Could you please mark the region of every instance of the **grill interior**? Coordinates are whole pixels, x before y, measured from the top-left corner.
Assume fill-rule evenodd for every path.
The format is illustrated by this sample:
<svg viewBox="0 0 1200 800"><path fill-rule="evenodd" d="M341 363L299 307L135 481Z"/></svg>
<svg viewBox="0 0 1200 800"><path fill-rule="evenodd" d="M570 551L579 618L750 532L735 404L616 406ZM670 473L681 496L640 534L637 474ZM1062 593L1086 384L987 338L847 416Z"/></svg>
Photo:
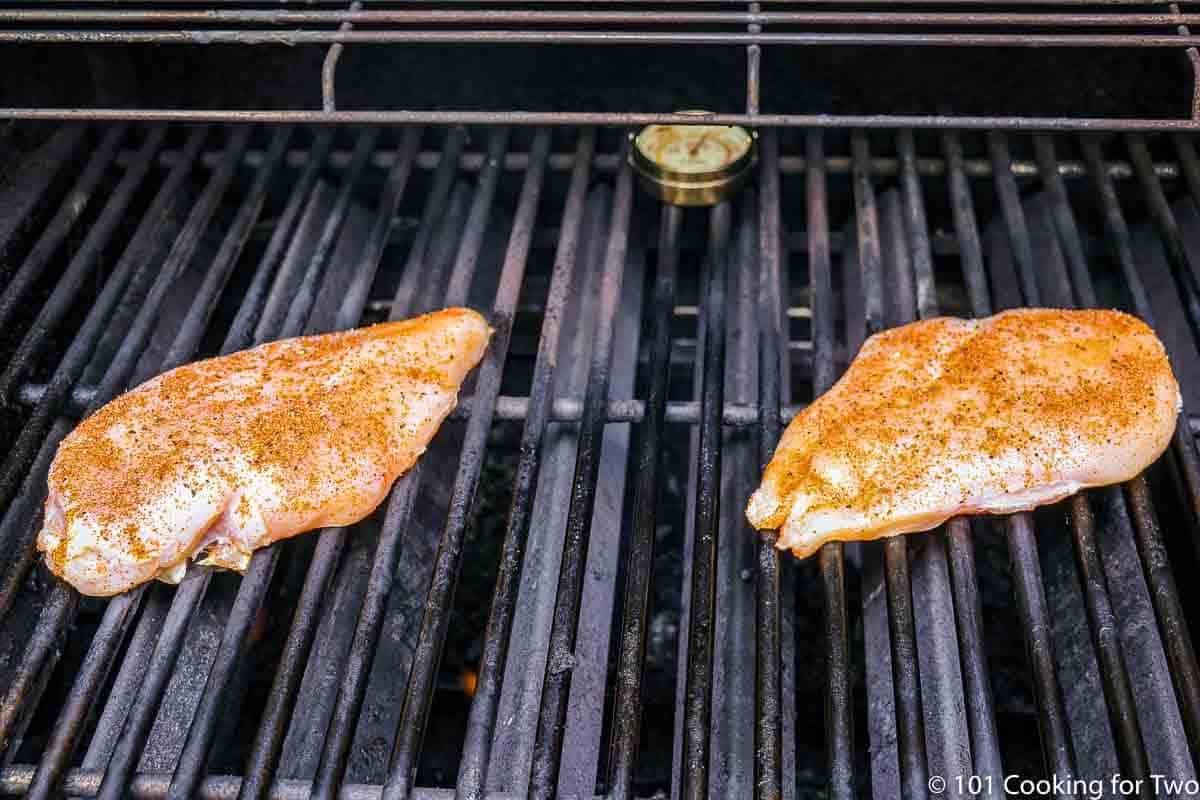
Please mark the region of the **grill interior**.
<svg viewBox="0 0 1200 800"><path fill-rule="evenodd" d="M759 179L731 204L687 212L659 206L633 186L617 129L285 128L104 125L53 127L5 187L6 452L0 729L7 747L0 785L7 793L162 796L375 796L382 785L401 796L609 795L773 795L894 796L899 786L919 794L929 775L1194 775L1196 730L1195 586L1180 580L1197 563L1191 417L1164 461L1132 484L1013 519L956 521L937 533L841 548L797 564L750 533L740 511L782 422L832 381L869 330L936 313L979 314L1020 304L1124 306L1156 321L1193 409L1198 388L1192 270L1200 169L1191 139L955 133L764 131ZM428 455L369 522L277 545L257 555L246 577L194 569L178 588L156 585L108 601L84 600L49 578L32 553L49 456L79 415L166 366L280 336L346 327L462 301L491 310L496 344Z"/></svg>
<svg viewBox="0 0 1200 800"><path fill-rule="evenodd" d="M1074 2L636 3L182 3L5 4L0 13L0 241L0 793L47 796L258 798L996 797L1031 793L1004 777L1142 781L1137 797L1188 797L1200 764L1200 676L1193 647L1200 590L1185 577L1200 566L1200 418L1200 160L1196 156L1193 6ZM50 458L76 421L129 387L178 364L287 336L343 329L458 303L485 311L497 333L450 421L373 517L349 529L320 531L258 552L245 576L192 569L178 588L157 583L107 601L83 598L49 576L33 550ZM1014 518L957 519L936 532L874 543L831 546L799 563L747 528L741 511L786 421L836 379L870 332L936 314L979 316L1019 305L1121 307L1151 322L1167 345L1186 405L1169 453L1139 479ZM630 128L692 105L759 130L759 172L737 198L710 210L664 207L638 189L624 160ZM15 81L33 64L46 78Z"/></svg>

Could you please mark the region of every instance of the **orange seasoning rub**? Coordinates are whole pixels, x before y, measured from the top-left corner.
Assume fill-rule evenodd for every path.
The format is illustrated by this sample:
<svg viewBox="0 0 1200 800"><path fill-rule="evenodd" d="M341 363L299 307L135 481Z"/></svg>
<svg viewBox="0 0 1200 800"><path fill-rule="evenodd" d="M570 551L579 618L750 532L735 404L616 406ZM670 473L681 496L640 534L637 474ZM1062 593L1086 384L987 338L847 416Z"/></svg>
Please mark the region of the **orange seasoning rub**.
<svg viewBox="0 0 1200 800"><path fill-rule="evenodd" d="M481 315L465 309L450 309L410 320L341 333L288 340L178 368L113 401L84 422L63 442L51 469L46 524L38 540L52 569L88 593L109 594L156 576L177 578L186 560L203 550L205 563L242 569L253 549L315 527L355 523L378 505L393 481L415 461L455 402L460 384L481 357L490 332Z"/></svg>
<svg viewBox="0 0 1200 800"><path fill-rule="evenodd" d="M1161 452L1172 433L1179 402L1178 388L1160 342L1142 321L1118 312L1032 309L1008 312L978 321L938 318L889 330L869 339L843 378L791 423L747 511L758 528L784 528L786 545L805 555L827 538L870 538L932 527L955 513L1026 509L1087 487L1132 478Z"/></svg>

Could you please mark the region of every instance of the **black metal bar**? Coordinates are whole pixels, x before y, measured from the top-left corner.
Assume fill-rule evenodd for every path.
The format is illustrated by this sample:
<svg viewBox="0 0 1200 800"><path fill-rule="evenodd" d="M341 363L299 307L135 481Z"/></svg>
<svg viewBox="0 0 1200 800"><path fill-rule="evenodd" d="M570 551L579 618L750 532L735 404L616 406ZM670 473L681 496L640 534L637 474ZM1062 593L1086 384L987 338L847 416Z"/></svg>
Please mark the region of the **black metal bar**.
<svg viewBox="0 0 1200 800"><path fill-rule="evenodd" d="M670 113L638 112L431 111L321 111L253 109L226 109L14 108L0 108L0 120L15 119L77 121L120 121L236 122L399 125L429 124L557 126L601 125L619 127L655 124L697 124L697 117ZM706 123L780 127L860 128L867 129L889 128L1052 131L1075 131L1102 130L1113 132L1148 131L1200 131L1200 120L1168 119L1005 116L766 114L715 113L703 118Z"/></svg>
<svg viewBox="0 0 1200 800"><path fill-rule="evenodd" d="M1027 304L1036 305L1040 292L1037 284L1036 271L1031 242L1016 182L1013 176L1007 138L997 130L988 133L989 150L993 163L996 190L1008 235L1011 255L1014 261L1023 296Z"/></svg>
<svg viewBox="0 0 1200 800"><path fill-rule="evenodd" d="M1076 560L1080 573L1085 603L1111 725L1116 737L1116 748L1123 773L1140 780L1142 794L1151 793L1147 756L1137 718L1129 679L1120 647L1115 617L1109 599L1107 585L1096 542L1094 521L1086 495L1076 495L1070 502ZM1050 177L1046 180L1057 237L1067 255L1073 285L1067 290L1084 305L1095 305L1095 294L1083 255L1078 232L1057 168L1053 145L1047 138L1039 137L1034 140L1043 174Z"/></svg>
<svg viewBox="0 0 1200 800"><path fill-rule="evenodd" d="M213 176L193 210L161 270L110 369L108 375L93 401L93 410L115 394L128 378L134 367L159 309L174 278L192 256L200 231L206 226L219 199L227 187L249 137L249 129L243 129L234 133L228 145L228 158ZM190 310L177 338L176 352L183 346L182 341L189 340L193 349L198 343L217 295L225 282L221 281L206 281L202 290L212 296L199 295L197 304ZM53 627L60 636L73 617L79 602L73 590L60 581L54 588L55 596L50 605L54 612L39 619L39 630L45 623ZM33 691L21 696L22 703L31 710L40 695L42 686L38 685ZM137 589L125 601L135 610L144 591ZM171 662L160 668L164 682L174 658L165 647L162 656ZM35 658L34 667L46 676L50 671ZM117 609L113 616L128 620L128 610ZM93 662L98 669L108 669L102 662ZM37 652L31 648L31 658ZM249 223L243 230L249 232Z"/></svg>
<svg viewBox="0 0 1200 800"><path fill-rule="evenodd" d="M0 201L0 256L7 256L14 241L20 237L31 218L62 171L71 163L74 152L85 139L87 125L67 125L59 127L51 138L39 151L37 159L28 159L10 175L10 183ZM123 166L122 160L127 151L121 151L118 155L118 164Z"/></svg>
<svg viewBox="0 0 1200 800"><path fill-rule="evenodd" d="M948 175L948 168L943 158L919 156L916 161L918 174L924 177ZM992 174L991 159L972 157L963 159L963 167L967 178L987 177ZM899 173L899 160L889 156L875 156L870 160L872 176L893 176ZM1066 179L1079 179L1088 177L1088 168L1082 160L1068 159L1059 161L1059 173ZM459 172L478 172L484 167L487 155L480 151L465 151L460 155ZM1105 171L1115 180L1127 180L1135 177L1132 165L1126 160L1105 161ZM797 174L806 171L806 159L800 155L781 155L779 159L780 172L785 175ZM529 152L508 152L501 163L505 171L523 171L529 167ZM575 156L568 151L549 154L547 168L551 171L571 171ZM1011 164L1011 172L1018 177L1037 177L1041 172L1035 160L1015 159ZM1184 175L1185 169L1180 163L1159 161L1154 164L1154 173L1161 178L1172 179ZM593 155L593 168L599 171L613 172L619 166L617 153L607 152ZM851 158L833 155L825 158L827 174L850 173ZM426 170L436 169L440 161L440 151L423 149L417 156L416 167ZM344 149L334 149L328 156L328 166L335 170L347 168L352 156L351 151ZM378 151L372 155L372 165L385 170L395 163L396 153L388 151ZM288 166L294 168L304 167L308 161L307 151L293 147L286 156ZM261 149L249 148L243 162L250 167L258 166L264 155ZM178 150L167 148L160 153L159 161L162 166L170 167L178 156ZM117 166L124 168L128 166L133 154L130 149L122 149L117 155ZM220 153L210 151L201 156L205 166L216 166ZM1184 134L1174 134L1185 140Z"/></svg>
<svg viewBox="0 0 1200 800"><path fill-rule="evenodd" d="M244 24L262 26L335 25L341 23L380 25L435 24L439 25L520 23L526 25L567 24L592 25L600 23L662 25L732 25L760 26L769 24L986 26L999 25L1030 26L1170 27L1200 24L1200 14L1174 14L1122 13L1103 14L1054 11L1040 12L986 12L760 11L619 11L583 9L567 11L513 9L429 10L372 9L368 10L266 10L251 9L157 10L48 10L26 9L0 11L0 23L24 25L57 23L61 25L111 23L127 26L154 23Z"/></svg>
<svg viewBox="0 0 1200 800"><path fill-rule="evenodd" d="M983 782L981 796L994 800L1003 796L1003 777L992 695L984 651L981 603L969 520L960 517L950 521L945 527L950 575L955 600L954 604L967 714L971 733L972 774L988 779ZM973 316L982 317L991 315L991 306L973 203L963 166L962 149L957 134L948 131L942 139L950 175L950 190L957 237L961 244L963 272Z"/></svg>
<svg viewBox="0 0 1200 800"><path fill-rule="evenodd" d="M120 124L110 128L54 215L44 228L29 253L9 280L0 297L0 328L6 328L13 314L42 274L44 269L90 203L93 195L114 160L121 142L128 130L128 124Z"/></svg>
<svg viewBox="0 0 1200 800"><path fill-rule="evenodd" d="M759 349L760 465L766 469L782 431L780 405L784 397L782 389L782 360L786 357L784 321L780 217L780 178L778 170L778 144L774 131L767 131L761 141L759 249L760 273L758 277ZM781 561L774 533L764 532L757 546L756 605L757 650L756 669L755 784L756 797L776 800L783 796L782 667L782 636Z"/></svg>
<svg viewBox="0 0 1200 800"><path fill-rule="evenodd" d="M131 168L126 170L117 186L108 197L103 210L63 273L51 294L17 347L0 377L0 402L9 397L40 354L46 341L69 308L98 261L101 251L107 244L129 204L135 191L148 173L166 134L165 126L157 125L148 132Z"/></svg>
<svg viewBox="0 0 1200 800"><path fill-rule="evenodd" d="M98 796L104 800L116 800L126 795L128 782L136 767L136 763L149 732L162 695L182 646L186 630L207 589L212 571L192 569L185 577L174 597L152 657L135 701L126 720L100 786ZM144 595L145 587L139 587L133 591L139 595Z"/></svg>
<svg viewBox="0 0 1200 800"><path fill-rule="evenodd" d="M322 129L317 133L312 146L311 156L306 160L304 169L293 188L287 204L280 217L278 228L269 242L263 260L278 264L265 305L252 316L238 317L233 327L243 331L243 344L248 345L253 341L267 341L269 336L274 336L284 323L291 297L291 289L284 291L281 286L294 286L300 279L304 265L298 251L303 237L292 236L304 222L314 200L314 187L327 158L334 136L334 129ZM266 287L261 287L259 291L266 291Z"/></svg>
<svg viewBox="0 0 1200 800"><path fill-rule="evenodd" d="M1117 752L1123 774L1135 779L1139 787L1138 796L1149 799L1156 793L1151 782L1149 764L1137 717L1135 703L1124 658L1122 654L1116 617L1109 599L1109 591L1095 534L1095 522L1086 494L1077 494L1070 503L1070 514L1075 543L1076 562L1087 608L1093 644L1100 667L1101 677L1110 723L1116 736Z"/></svg>
<svg viewBox="0 0 1200 800"><path fill-rule="evenodd" d="M445 302L447 306L461 306L467 302L470 286L470 279L475 271L475 263L478 258L488 223L498 183L502 173L501 167L509 138L509 128L501 127L493 130L489 136L486 162L479 175L477 187L447 289Z"/></svg>
<svg viewBox="0 0 1200 800"><path fill-rule="evenodd" d="M532 240L532 234L543 185L550 142L549 130L540 130L535 137L531 152L531 164L524 181L503 266L492 317L494 332L488 356L481 368L476 393L480 401L473 417L488 418L494 411L518 299ZM480 798L483 793L499 691L499 678L505 658L503 650L507 639L502 598L507 597L504 565L520 562L520 556L511 557L512 550L518 548L515 537L509 536L505 541L501 559L501 571L487 629L478 680L465 736L456 794L460 798ZM469 435L463 451L470 449L473 440Z"/></svg>
<svg viewBox="0 0 1200 800"><path fill-rule="evenodd" d="M822 547L819 555L825 604L826 700L825 713L826 745L829 766L828 787L830 798L845 800L855 797L852 693L850 672L849 629L845 590L844 545L840 542L830 542ZM834 356L836 312L835 307L829 243L829 226L823 138L821 130L810 130L806 137L806 159L813 167L807 172L806 195L810 277L813 307L812 321L814 357L813 385L814 397L829 390L836 378Z"/></svg>
<svg viewBox="0 0 1200 800"><path fill-rule="evenodd" d="M0 43L63 44L271 44L287 46L328 43L391 44L518 44L605 45L652 44L699 45L874 46L1035 47L1124 48L1185 48L1200 45L1200 36L1173 34L1105 34L945 33L879 33L781 32L777 33L624 31L618 30L587 31L573 30L460 30L426 29L373 30L240 30L234 29L134 30L109 29L78 31L46 30L0 31Z"/></svg>
<svg viewBox="0 0 1200 800"><path fill-rule="evenodd" d="M1055 671L1049 618L1032 518L1028 512L1006 518L1008 543L1014 576L1014 591L1033 675L1033 686L1039 714L1039 727L1047 765L1056 775L1073 777L1075 760L1068 733L1064 703ZM1020 280L1025 304L1033 306L1039 305L1041 295L1033 262L1032 247L1015 183L1005 166L1010 162L1007 140L1001 132L989 133L989 145L999 179L995 185L1002 205L1012 253Z"/></svg>
<svg viewBox="0 0 1200 800"><path fill-rule="evenodd" d="M1130 157L1140 182L1163 246L1166 259L1177 288L1193 338L1200 342L1200 264L1193 260L1183 242L1182 235L1160 182L1152 171L1152 160L1145 140L1142 136L1132 135L1126 139Z"/></svg>
<svg viewBox="0 0 1200 800"><path fill-rule="evenodd" d="M639 456L633 504L633 530L626 568L626 584L614 703L611 786L614 800L632 800L642 712L641 685L649 611L648 606L653 562L658 486L657 476L661 457L659 445L665 420L666 399L669 382L670 325L675 299L675 288L679 254L679 237L683 214L679 207L664 204L661 215L658 262L654 294L646 420L640 431Z"/></svg>
<svg viewBox="0 0 1200 800"><path fill-rule="evenodd" d="M171 777L169 773L138 773L131 782L127 796L141 800L161 800L166 797ZM228 800L238 794L245 782L241 776L215 775L204 779L195 796L201 800ZM73 797L94 797L104 774L96 769L73 769L66 774L63 784L64 792ZM34 770L33 765L17 765L0 771L0 793L8 795L21 795L30 784ZM273 800L307 800L311 795L312 782L307 780L282 779L271 783L268 796ZM379 789L377 785L352 784L343 787L340 800L379 800ZM450 796L447 789L419 788L414 790L413 800L446 800ZM481 800L517 800L510 792L488 792ZM590 797L586 800L603 800L603 797Z"/></svg>
<svg viewBox="0 0 1200 800"><path fill-rule="evenodd" d="M341 188L327 217L311 259L315 267L306 269L303 279L291 300L282 330L299 332L303 331L328 268L328 264L348 214L355 188L377 140L379 133L377 128L369 128L359 133L350 167L343 177Z"/></svg>
<svg viewBox="0 0 1200 800"><path fill-rule="evenodd" d="M682 795L686 800L700 800L708 795L713 662L713 637L715 608L716 554L719 531L719 510L721 463L721 410L724 392L725 323L727 252L731 211L727 202L712 209L710 224L710 242L705 264L709 273L704 322L706 328L702 379L703 385L693 554L692 562L686 684L684 698L684 743Z"/></svg>
<svg viewBox="0 0 1200 800"><path fill-rule="evenodd" d="M1136 313L1153 328L1155 323L1149 296L1134 261L1132 239L1124 218L1111 178L1104 172L1099 143L1091 137L1083 137L1082 146L1104 214L1108 239L1119 264ZM1192 436L1187 405L1185 400L1177 425L1174 440L1174 451L1194 518L1200 521L1200 463ZM1180 138L1177 144L1194 202L1200 197L1200 167L1190 141ZM1193 536L1193 543L1200 548L1200 538Z"/></svg>
<svg viewBox="0 0 1200 800"><path fill-rule="evenodd" d="M609 389L614 333L614 321L623 281L633 194L632 171L627 165L618 174L604 265L591 361L577 452L571 499L567 519L554 615L529 786L530 797L550 798L556 795L571 676L574 650L600 458L600 448Z"/></svg>
<svg viewBox="0 0 1200 800"><path fill-rule="evenodd" d="M209 569L189 574L172 601L153 652L152 661L144 676L111 761L123 765L120 769L133 769L132 761L141 753L176 659L183 645L188 626L204 597L211 575ZM187 333L180 334L167 357L167 362L183 363L191 357L215 301L213 297L193 305L184 326L184 332L190 327L194 332L190 342ZM259 342L281 335L293 336L302 332L300 321L308 317L308 309L302 309L294 317L290 314L282 329L268 329L258 326ZM228 276L229 263L214 263L205 279L205 287L217 281L215 294ZM108 789L110 779L107 775L101 791L118 795L123 791L122 780L110 761L108 774L115 783ZM230 237L247 234L254 221L242 217L235 222L225 242L231 242ZM287 282L277 280L265 308L282 295L291 294ZM310 259L302 282L310 280L313 273L322 269L322 259ZM237 342L236 331L232 331L223 348L228 353ZM353 169L344 179L350 182L358 177ZM327 224L340 225L340 220L330 219ZM338 217L336 207L330 216ZM267 185L265 180L260 189L264 191Z"/></svg>
<svg viewBox="0 0 1200 800"><path fill-rule="evenodd" d="M1138 548L1169 662L1182 717L1189 739L1193 744L1200 740L1200 673L1190 635L1186 616L1179 598L1162 533L1146 481L1142 476L1126 484L1126 492L1132 512Z"/></svg>
<svg viewBox="0 0 1200 800"><path fill-rule="evenodd" d="M1059 173L1054 141L1046 134L1036 134L1033 139L1043 185L1049 197L1052 217L1059 242L1066 261L1078 302L1085 307L1094 306L1096 301L1088 274L1087 261L1082 242L1062 177Z"/></svg>
<svg viewBox="0 0 1200 800"><path fill-rule="evenodd" d="M334 323L339 330L358 325L362 310L366 305L378 267L387 244L391 225L414 167L421 140L422 132L419 127L406 128L385 182L374 221L360 257L360 268L355 271L353 279L347 291L347 304L342 307L347 312ZM351 316L351 309L359 309Z"/></svg>
<svg viewBox="0 0 1200 800"><path fill-rule="evenodd" d="M917 156L917 173L924 177L948 175L948 168L944 158ZM893 176L899 173L899 159L889 156L873 156L870 161L871 174L878 176ZM992 175L992 164L989 158L969 157L962 162L967 178L987 177ZM1059 173L1065 179L1082 179L1088 176L1088 167L1081 159L1067 159L1059 161ZM484 167L487 157L485 151L465 151L460 155L459 170L463 172L478 172ZM1127 160L1115 159L1105 162L1105 170L1114 180L1129 180L1135 177L1133 167ZM807 169L806 159L801 155L780 155L779 164L781 174L788 175L802 173ZM1185 174L1184 164L1174 161L1159 161L1154 163L1154 173L1164 179L1179 178ZM571 171L575 156L570 151L549 154L547 168L552 172ZM523 171L529 167L529 152L508 152L502 162L504 171ZM1035 160L1016 159L1011 162L1011 171L1015 177L1037 177L1041 172ZM612 173L620 164L616 152L606 152L593 155L593 169ZM827 174L850 173L852 159L847 156L832 155L825 158ZM348 149L338 148L329 153L328 166L334 170L346 169L353 155ZM416 158L416 167L425 170L435 170L440 162L440 151L422 150ZM286 156L288 167L297 168L307 165L308 151L293 147ZM378 151L372 155L372 166L383 169L391 168L397 155L389 151ZM243 162L250 167L256 167L264 155L262 149L249 148ZM159 162L163 167L171 167L178 156L178 150L167 148L160 153ZM117 166L126 168L133 156L133 150L123 148L117 155ZM219 159L219 153L210 151L201 156L204 166L215 166ZM1174 135L1186 141L1184 134Z"/></svg>
<svg viewBox="0 0 1200 800"><path fill-rule="evenodd" d="M924 699L933 705L930 715L935 724L925 744L930 755L930 769L942 776L970 775L972 765L956 624L955 606L964 599L953 596L945 541L939 534L927 535L914 558L913 600L929 622L921 647L929 652L920 684L925 691ZM920 180L916 170L916 150L912 132L904 129L896 135L901 165L904 224L915 289L916 308L906 310L905 316L913 312L921 319L931 319L939 314L929 235ZM951 778L942 794L951 797L966 797L970 790Z"/></svg>
<svg viewBox="0 0 1200 800"><path fill-rule="evenodd" d="M1182 611L1166 551L1162 544L1161 533L1144 475L1125 485L1138 546L1151 596L1159 621L1183 720L1190 739L1195 742L1200 732L1200 677L1186 624L1181 625ZM1195 269L1186 252L1179 229L1158 179L1148 167L1150 161L1145 142L1139 137L1130 137L1129 150L1164 246L1164 250L1193 331L1196 325L1190 306L1195 303ZM1152 325L1153 317L1146 293L1133 262L1128 230L1112 187L1096 173L1098 193L1105 208L1106 224L1137 312ZM1193 511L1199 507L1194 482L1197 470L1194 443L1180 433L1184 426L1178 425L1176 435L1176 451ZM1098 155L1096 143L1084 140L1084 153L1094 167ZM1195 168L1195 157L1184 145L1180 152L1182 158Z"/></svg>
<svg viewBox="0 0 1200 800"><path fill-rule="evenodd" d="M459 785L458 795L473 800L483 795L495 721L519 589L519 579L541 465L542 447L549 416L564 310L585 259L576 258L591 163L595 145L595 131L585 130L579 138L575 163L567 196L530 390L530 405L521 439L519 459L497 579L468 729L471 748L463 751L471 760L471 768ZM393 768L402 763L399 751L393 759ZM519 246L527 252L529 243L521 239ZM530 208L530 226L537 209ZM479 383L492 390L492 381ZM399 776L407 787L407 776Z"/></svg>
<svg viewBox="0 0 1200 800"><path fill-rule="evenodd" d="M915 637L915 626L906 537L891 537L884 542L885 574L888 614L888 627L892 650L893 690L895 694L896 728L901 770L902 796L906 798L924 797L928 791L924 728L921 707L921 694ZM869 172L869 152L867 139L862 131L855 131L851 142L855 166L853 176L859 264L867 335L873 335L883 328L883 273L875 195Z"/></svg>
<svg viewBox="0 0 1200 800"><path fill-rule="evenodd" d="M1033 674L1033 686L1039 713L1039 727L1048 768L1055 774L1069 780L1074 777L1074 756L1067 728L1067 720L1060 687L1056 677L1048 609L1045 596L1032 519L1028 512L1008 517L1008 544L1013 565L1014 591Z"/></svg>

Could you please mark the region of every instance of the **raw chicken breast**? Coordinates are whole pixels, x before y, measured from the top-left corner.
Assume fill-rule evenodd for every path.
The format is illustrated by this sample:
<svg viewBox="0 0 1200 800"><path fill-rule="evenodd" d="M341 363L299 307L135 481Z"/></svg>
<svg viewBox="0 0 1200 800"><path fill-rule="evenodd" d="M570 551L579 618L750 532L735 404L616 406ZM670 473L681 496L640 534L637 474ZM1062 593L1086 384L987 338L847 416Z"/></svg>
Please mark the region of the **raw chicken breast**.
<svg viewBox="0 0 1200 800"><path fill-rule="evenodd" d="M450 309L412 319L340 333L286 340L177 368L145 383L98 410L63 440L50 469L44 526L37 540L51 570L87 595L113 595L156 577L177 583L191 557L202 554L200 563L244 571L255 548L317 528L352 524L370 514L384 498L395 479L413 465L456 402L460 384L482 356L491 332L482 316L468 309Z"/></svg>
<svg viewBox="0 0 1200 800"><path fill-rule="evenodd" d="M868 339L842 379L791 422L747 507L747 516L756 529L781 529L777 545L805 558L829 540L864 540L931 529L953 516L975 513L1010 513L1057 501L1084 488L1122 482L1134 477L1162 453L1173 434L1182 399L1161 342L1144 322L1120 312L1023 309L978 320L932 319L889 330Z"/></svg>

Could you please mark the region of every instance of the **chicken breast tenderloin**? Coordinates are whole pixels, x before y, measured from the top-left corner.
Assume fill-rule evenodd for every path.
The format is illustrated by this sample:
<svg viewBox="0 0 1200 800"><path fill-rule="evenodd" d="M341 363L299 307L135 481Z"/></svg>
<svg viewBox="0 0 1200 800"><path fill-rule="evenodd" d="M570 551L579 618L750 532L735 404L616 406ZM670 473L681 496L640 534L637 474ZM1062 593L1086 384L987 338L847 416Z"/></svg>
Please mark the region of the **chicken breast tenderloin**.
<svg viewBox="0 0 1200 800"><path fill-rule="evenodd" d="M790 423L746 511L757 529L781 529L777 544L803 559L831 540L864 540L932 529L953 516L976 513L1011 513L1058 501L1084 488L1123 482L1136 476L1164 451L1173 433L1181 404L1179 388L1161 343L1147 324L1117 311L1021 309L978 320L936 318L885 331L868 339L842 379Z"/></svg>
<svg viewBox="0 0 1200 800"><path fill-rule="evenodd" d="M471 309L449 309L417 318L328 335L290 339L177 368L143 384L98 410L63 440L50 469L44 524L37 541L51 570L87 595L113 595L156 577L175 583L182 578L188 559L202 554L200 563L244 571L255 548L317 528L353 524L373 512L396 479L413 465L455 404L461 383L483 355L491 331L483 318Z"/></svg>

